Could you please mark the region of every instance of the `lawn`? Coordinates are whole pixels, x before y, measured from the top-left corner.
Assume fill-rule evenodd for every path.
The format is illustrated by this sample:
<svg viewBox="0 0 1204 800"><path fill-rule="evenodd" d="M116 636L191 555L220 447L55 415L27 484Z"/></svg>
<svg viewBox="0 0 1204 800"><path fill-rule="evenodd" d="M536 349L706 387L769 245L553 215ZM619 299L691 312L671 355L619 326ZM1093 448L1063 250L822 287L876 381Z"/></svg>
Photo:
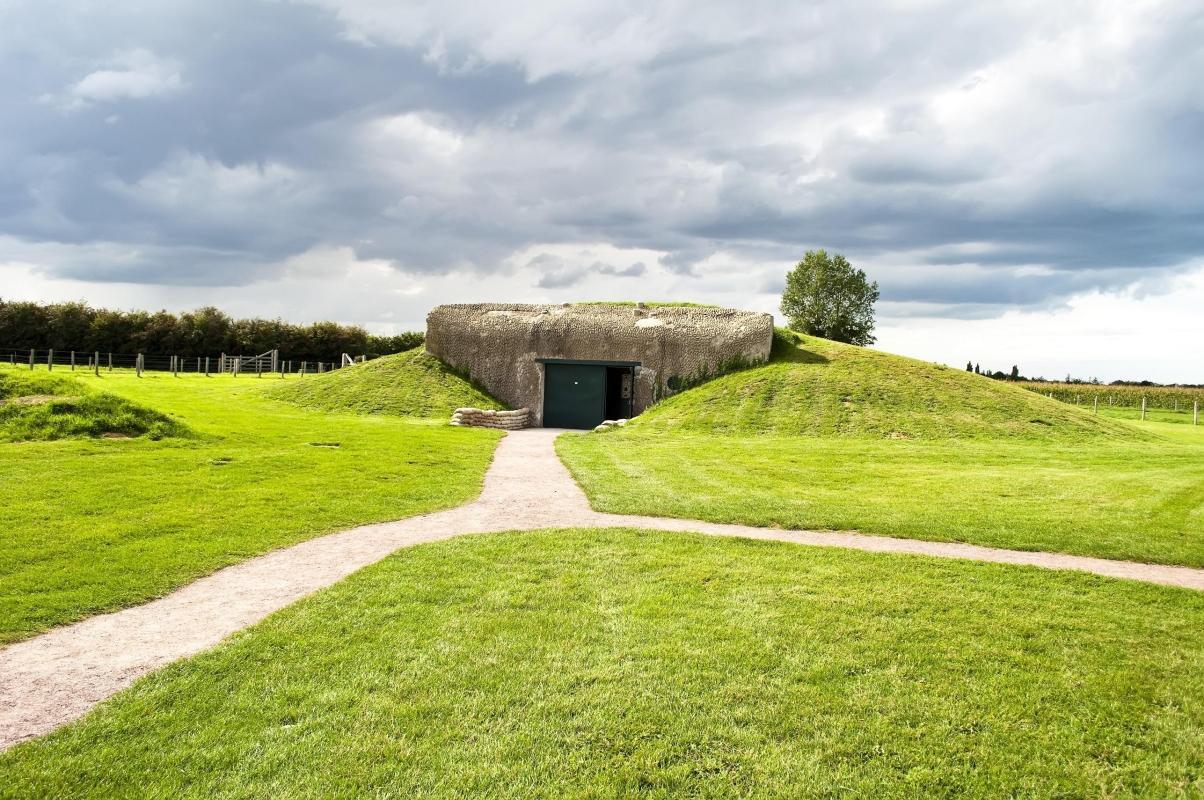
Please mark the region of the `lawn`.
<svg viewBox="0 0 1204 800"><path fill-rule="evenodd" d="M189 431L187 436L121 439L80 438L0 443L0 483L4 488L4 534L0 539L0 643L21 639L53 626L151 599L226 565L321 534L359 524L392 519L457 505L478 494L498 434L488 431L451 428L439 421L316 413L264 398L265 387L280 378L180 376L102 372L100 377L61 370L86 384L166 415Z"/></svg>
<svg viewBox="0 0 1204 800"><path fill-rule="evenodd" d="M213 650L153 674L79 722L0 757L0 797L323 797L867 797L1198 797L1204 790L1204 594L1070 573L676 534L623 531L555 531L470 537L406 549L279 613Z"/></svg>
<svg viewBox="0 0 1204 800"><path fill-rule="evenodd" d="M1115 437L1066 443L1023 439L926 441L775 436L711 436L638 425L605 433L561 436L557 450L599 511L646 514L790 528L851 529L873 534L1204 567L1204 427L1149 422L1127 424L1149 441L1131 441Z"/></svg>

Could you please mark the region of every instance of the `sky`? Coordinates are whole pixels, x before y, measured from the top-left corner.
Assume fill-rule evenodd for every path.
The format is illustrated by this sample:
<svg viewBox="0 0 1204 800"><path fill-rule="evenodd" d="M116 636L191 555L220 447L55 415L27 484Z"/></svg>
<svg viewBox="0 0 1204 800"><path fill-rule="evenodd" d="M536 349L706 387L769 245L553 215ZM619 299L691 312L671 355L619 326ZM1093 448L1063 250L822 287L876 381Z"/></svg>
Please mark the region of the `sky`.
<svg viewBox="0 0 1204 800"><path fill-rule="evenodd" d="M86 301L98 307L187 309L214 304L235 315L357 323L377 332L420 329L434 304L473 301L688 300L776 313L786 271L810 248L841 252L881 285L876 347L928 360L1043 375L1204 382L1204 7L1197 1L862 0L627 3L603 0L510 3L388 2L381 0L110 0L104 2L0 2L0 298Z"/></svg>

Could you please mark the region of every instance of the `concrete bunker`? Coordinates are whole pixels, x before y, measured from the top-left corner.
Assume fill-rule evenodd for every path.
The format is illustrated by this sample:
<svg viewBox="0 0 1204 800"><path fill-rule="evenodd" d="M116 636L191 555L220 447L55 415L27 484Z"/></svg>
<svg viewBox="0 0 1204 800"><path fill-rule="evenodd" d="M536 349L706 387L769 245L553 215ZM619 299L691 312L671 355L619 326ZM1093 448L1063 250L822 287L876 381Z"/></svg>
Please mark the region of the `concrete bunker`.
<svg viewBox="0 0 1204 800"><path fill-rule="evenodd" d="M773 317L767 314L730 309L687 306L655 306L591 303L547 305L481 303L444 305L434 308L427 316L426 349L513 408L529 408L531 425L551 427L591 428L606 419L633 417L660 399L727 370L767 361L772 343Z"/></svg>

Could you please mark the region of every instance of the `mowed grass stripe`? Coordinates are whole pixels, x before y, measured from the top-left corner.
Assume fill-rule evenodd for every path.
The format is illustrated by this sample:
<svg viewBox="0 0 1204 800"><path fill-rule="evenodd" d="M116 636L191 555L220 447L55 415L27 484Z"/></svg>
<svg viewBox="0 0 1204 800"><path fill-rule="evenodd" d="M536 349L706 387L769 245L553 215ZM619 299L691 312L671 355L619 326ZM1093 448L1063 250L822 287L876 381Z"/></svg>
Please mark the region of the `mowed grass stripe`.
<svg viewBox="0 0 1204 800"><path fill-rule="evenodd" d="M1195 441L1081 443L1067 446L1019 441L857 441L803 437L726 437L651 433L637 429L560 437L557 450L598 511L650 515L788 528L854 530L874 534L1199 567L1204 567L1204 431Z"/></svg>
<svg viewBox="0 0 1204 800"><path fill-rule="evenodd" d="M1183 796L1204 792L1199 756L1204 742L1204 597L1197 593L1043 570L889 556L677 534L589 530L473 536L407 549L274 616L219 648L150 676L79 723L0 757L0 797L411 797L648 796L652 797Z"/></svg>

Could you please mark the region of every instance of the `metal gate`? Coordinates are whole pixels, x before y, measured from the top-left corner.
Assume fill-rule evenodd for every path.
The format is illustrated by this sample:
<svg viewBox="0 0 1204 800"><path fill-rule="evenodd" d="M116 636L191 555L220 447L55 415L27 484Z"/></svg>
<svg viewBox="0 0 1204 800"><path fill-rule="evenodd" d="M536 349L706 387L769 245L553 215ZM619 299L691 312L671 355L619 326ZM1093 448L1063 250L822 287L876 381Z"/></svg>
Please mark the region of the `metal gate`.
<svg viewBox="0 0 1204 800"><path fill-rule="evenodd" d="M545 367L543 422L544 427L586 429L595 427L604 419L605 407L605 367L600 365L565 363L559 364L547 363Z"/></svg>

